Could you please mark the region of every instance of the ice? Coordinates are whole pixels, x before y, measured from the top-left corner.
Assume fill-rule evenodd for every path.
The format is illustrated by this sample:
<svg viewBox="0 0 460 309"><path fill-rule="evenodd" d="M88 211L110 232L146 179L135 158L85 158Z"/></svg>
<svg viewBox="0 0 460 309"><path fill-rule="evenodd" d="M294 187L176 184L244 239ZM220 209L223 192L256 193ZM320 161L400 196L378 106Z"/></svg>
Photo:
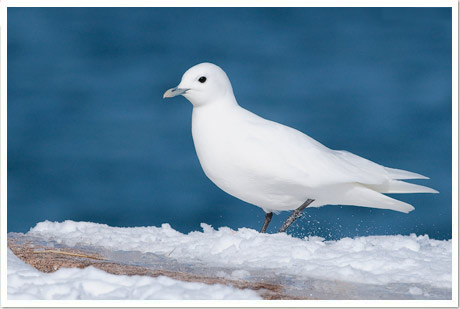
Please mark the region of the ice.
<svg viewBox="0 0 460 309"><path fill-rule="evenodd" d="M419 295L423 294L423 290L419 288L414 286L415 287L410 287L409 289L409 293L415 295Z"/></svg>
<svg viewBox="0 0 460 309"><path fill-rule="evenodd" d="M89 299L195 299L260 299L259 295L251 290L243 290L220 284L211 285L202 283L181 281L162 276L154 278L146 276L113 275L91 266L83 269L75 268L63 268L53 273L43 273L24 263L8 249L8 299L12 300L19 299L46 299L50 300Z"/></svg>
<svg viewBox="0 0 460 309"><path fill-rule="evenodd" d="M194 231L184 235L167 224L157 227L118 228L96 223L67 221L63 222L52 222L46 221L38 224L26 234L8 234L17 240L22 237L49 247L67 247L83 249L100 254L110 261L130 265L136 265L153 269L163 269L213 277L269 283L282 286L284 295L303 298L308 297L324 299L450 299L452 274L451 268L452 254L452 242L431 239L427 236L404 235L372 236L340 239L335 241L326 241L320 237L294 238L284 233L276 234L262 234L252 229L242 228L236 231L226 227L215 229L208 225L202 224L203 231Z"/></svg>

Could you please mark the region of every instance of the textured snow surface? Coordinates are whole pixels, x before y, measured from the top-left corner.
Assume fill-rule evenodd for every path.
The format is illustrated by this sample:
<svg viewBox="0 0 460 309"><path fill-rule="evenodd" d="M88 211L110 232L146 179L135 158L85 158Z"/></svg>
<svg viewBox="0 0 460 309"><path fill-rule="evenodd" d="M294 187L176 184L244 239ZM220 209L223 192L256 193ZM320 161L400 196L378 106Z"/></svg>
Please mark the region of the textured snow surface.
<svg viewBox="0 0 460 309"><path fill-rule="evenodd" d="M236 277L244 278L246 269L268 269L280 273L318 279L347 281L381 285L395 283L422 284L438 288L451 289L451 273L452 241L431 240L428 236L409 235L377 236L346 238L335 241L326 241L318 236L301 239L292 237L284 233L276 234L262 234L252 229L242 228L236 231L226 227L216 230L206 224L201 225L203 230L183 234L171 228L170 224L164 224L160 227L117 228L95 223L67 221L63 222L53 222L45 221L38 224L26 234L69 246L98 246L113 250L139 251L144 253L149 252L173 258L179 261L191 263L196 262L215 267L226 267L242 269L239 273L235 273ZM415 295L421 291L414 289L410 292Z"/></svg>
<svg viewBox="0 0 460 309"><path fill-rule="evenodd" d="M242 290L219 284L211 285L200 283L185 282L162 276L154 278L146 276L130 276L110 274L91 266L83 269L73 268L62 268L53 273L43 273L22 261L14 255L12 251L8 249L8 284L7 291L9 300L35 300L39 299L56 300L95 299L108 299L112 300L121 299L155 299L159 300L172 299L176 300L207 299L261 299L256 292L249 290Z"/></svg>

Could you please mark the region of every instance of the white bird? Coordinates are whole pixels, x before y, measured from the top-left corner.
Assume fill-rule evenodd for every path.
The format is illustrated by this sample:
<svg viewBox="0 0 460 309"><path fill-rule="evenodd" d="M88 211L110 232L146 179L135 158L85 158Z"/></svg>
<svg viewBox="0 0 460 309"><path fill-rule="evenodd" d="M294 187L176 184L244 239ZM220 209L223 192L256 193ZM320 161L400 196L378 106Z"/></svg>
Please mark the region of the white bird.
<svg viewBox="0 0 460 309"><path fill-rule="evenodd" d="M192 67L184 73L178 86L165 92L163 98L167 98L182 95L193 104L192 123L192 135L197 155L206 176L221 189L231 195L263 209L266 214L261 232L265 232L274 212L294 210L279 231L283 232L300 216L303 209L307 207L318 207L326 205L350 205L394 210L407 213L414 209L412 205L389 197L381 193L439 193L435 190L424 186L400 181L406 179L429 179L423 175L403 170L385 167L346 151L338 151L330 149L296 129L265 119L241 107L236 101L231 84L225 72L219 67L210 63L202 63Z"/></svg>

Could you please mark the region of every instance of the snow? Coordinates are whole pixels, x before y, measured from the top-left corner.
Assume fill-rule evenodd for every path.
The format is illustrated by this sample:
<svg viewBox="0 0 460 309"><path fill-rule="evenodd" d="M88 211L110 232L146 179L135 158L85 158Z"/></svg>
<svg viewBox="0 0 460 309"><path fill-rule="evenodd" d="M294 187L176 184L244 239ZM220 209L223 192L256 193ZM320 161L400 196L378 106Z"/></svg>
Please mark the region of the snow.
<svg viewBox="0 0 460 309"><path fill-rule="evenodd" d="M89 299L108 299L112 300L121 299L141 299L155 299L159 300L170 299L182 299L186 300L197 299L260 299L259 295L251 290L243 290L219 284L210 285L202 283L185 282L162 276L154 278L146 276L136 276L114 275L105 272L91 266L83 269L73 268L62 268L53 273L43 273L22 261L14 255L12 251L8 249L8 286L7 291L9 300L33 300L37 299L56 300Z"/></svg>
<svg viewBox="0 0 460 309"><path fill-rule="evenodd" d="M203 262L210 266L236 267L274 269L290 274L303 274L309 277L321 279L350 281L363 283L384 284L395 282L412 283L427 283L438 288L451 288L451 265L452 245L451 240L446 241L434 240L426 236L409 235L373 236L340 239L336 241L327 241L319 237L310 237L302 239L292 237L284 233L276 234L262 234L252 229L242 228L237 231L224 227L217 230L206 224L202 224L203 232L195 231L185 235L175 230L168 224L157 227L118 228L96 223L66 221L61 223L45 221L37 224L26 235L37 236L73 247L79 245L103 246L108 249L147 252L168 256L179 261L195 261Z"/></svg>
<svg viewBox="0 0 460 309"><path fill-rule="evenodd" d="M61 222L44 221L38 224L27 233L26 237L35 237L51 245L97 249L113 253L110 258L144 264L149 259L164 260L172 266L172 261L188 269L200 269L214 276L230 279L255 280L260 278L274 280L295 288L298 293L315 293L315 297L331 298L331 292L338 299L354 296L359 299L363 297L373 298L378 292L382 298L399 297L405 298L444 299L451 297L452 279L452 240L433 240L426 236L408 235L369 236L327 241L319 237L296 238L284 233L274 234L263 234L251 229L241 228L236 231L226 227L215 229L206 224L201 224L202 230L184 234L175 230L168 224L157 227L118 228L96 223L67 221ZM95 268L79 269L62 269L52 274L41 274L26 265L18 265L18 261L8 257L8 294L19 298L22 292L31 297L67 298L71 297L86 298L133 298L174 298L179 297L212 299L217 298L236 298L241 299L258 297L255 292L234 289L226 286L217 287L195 283L186 283L167 278L146 278L109 275ZM102 294L96 294L87 281L104 287ZM173 287L176 292L164 292L168 285ZM337 294L340 288L345 288L343 294ZM38 276L45 276L50 281L44 281ZM339 282L349 282L344 285Z"/></svg>

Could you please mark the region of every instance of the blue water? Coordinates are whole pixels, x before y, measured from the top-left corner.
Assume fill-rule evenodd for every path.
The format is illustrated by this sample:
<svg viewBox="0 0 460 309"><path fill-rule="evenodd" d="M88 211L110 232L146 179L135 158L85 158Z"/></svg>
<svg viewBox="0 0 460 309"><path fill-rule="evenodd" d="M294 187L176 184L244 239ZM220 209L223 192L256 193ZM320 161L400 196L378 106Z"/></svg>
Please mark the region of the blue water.
<svg viewBox="0 0 460 309"><path fill-rule="evenodd" d="M451 8L99 8L8 8L8 231L24 232L41 220L85 220L119 226L147 226L165 223L182 232L200 229L200 223L205 222L216 228L222 226L260 228L264 217L263 211L222 192L203 173L195 153L191 136L191 104L183 98L162 100L164 90L177 85L183 72L194 64L208 60L221 66L231 79L236 97L242 106L264 117L299 129L333 149L347 150L387 166L406 169L429 176L430 180L413 181L438 189L440 194L411 194L395 196L415 206L415 210L409 214L359 207L333 206L311 209L288 232L297 236L314 235L332 239L348 236L384 234L427 234L432 238L447 239L452 237L451 115ZM268 232L275 232L289 213L284 212L273 219Z"/></svg>

